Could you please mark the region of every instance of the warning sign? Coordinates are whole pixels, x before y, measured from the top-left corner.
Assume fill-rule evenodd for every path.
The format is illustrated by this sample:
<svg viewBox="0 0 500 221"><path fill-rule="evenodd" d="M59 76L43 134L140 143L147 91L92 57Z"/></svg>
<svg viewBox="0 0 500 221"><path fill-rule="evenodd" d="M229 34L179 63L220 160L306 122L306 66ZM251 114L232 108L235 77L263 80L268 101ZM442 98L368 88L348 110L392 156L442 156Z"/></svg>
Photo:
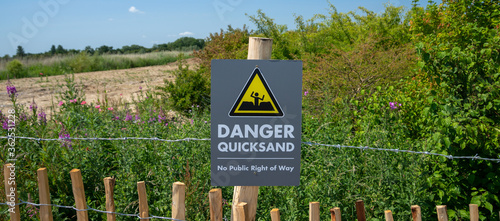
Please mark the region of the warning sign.
<svg viewBox="0 0 500 221"><path fill-rule="evenodd" d="M262 74L259 68L257 66L248 80L229 113L229 116L233 117L250 116L258 116L279 117L283 117L283 113L280 106Z"/></svg>

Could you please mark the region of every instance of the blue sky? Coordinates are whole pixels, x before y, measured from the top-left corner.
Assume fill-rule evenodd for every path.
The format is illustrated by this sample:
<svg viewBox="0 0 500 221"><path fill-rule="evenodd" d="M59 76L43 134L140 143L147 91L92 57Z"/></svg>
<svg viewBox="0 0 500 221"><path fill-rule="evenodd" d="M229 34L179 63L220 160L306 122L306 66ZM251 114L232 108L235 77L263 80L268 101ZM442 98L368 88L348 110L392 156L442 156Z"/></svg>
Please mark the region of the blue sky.
<svg viewBox="0 0 500 221"><path fill-rule="evenodd" d="M171 42L183 36L189 36L197 38L206 38L209 34L226 28L229 24L236 28L242 27L245 23L250 29L255 29L245 14L255 15L257 10L261 9L279 24L286 24L289 29L295 29L294 14L301 15L308 20L315 14L328 14L328 0L277 0L273 1L255 0L207 0L203 1L185 0L86 0L17 0L0 2L0 56L7 54L12 55L16 53L17 46L22 45L26 53L38 53L48 51L52 45L61 45L67 49L82 49L89 45L94 48L104 45L120 48L125 45L137 44L147 47L151 47L155 44ZM411 7L411 0L355 0L349 1L331 0L330 2L341 12L355 11L359 5L378 13L382 12L385 4L389 2L393 5Z"/></svg>

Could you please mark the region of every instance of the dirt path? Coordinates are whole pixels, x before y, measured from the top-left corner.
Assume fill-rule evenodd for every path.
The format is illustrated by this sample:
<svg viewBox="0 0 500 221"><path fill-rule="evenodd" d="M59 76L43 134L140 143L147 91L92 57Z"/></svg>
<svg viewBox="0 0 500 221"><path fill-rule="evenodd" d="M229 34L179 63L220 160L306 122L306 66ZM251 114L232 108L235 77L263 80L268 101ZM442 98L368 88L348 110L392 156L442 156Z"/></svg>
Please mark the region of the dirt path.
<svg viewBox="0 0 500 221"><path fill-rule="evenodd" d="M107 98L117 100L122 99L126 102L131 101L133 96L143 90L149 90L157 86L164 84L164 79L173 79L171 71L177 69L178 62L174 62L166 65L144 67L128 69L80 73L75 74L75 82L79 84L83 84L87 103L96 103L98 98L102 100L104 95L105 90ZM16 88L18 92L17 103L25 105L26 110L34 99L39 108L41 107L48 111L53 104L57 105L58 101L56 96L61 89L58 85L65 84L64 80L65 76L54 76L39 78L34 78L14 79L10 81ZM1 88L0 89L0 110L4 113L13 106L7 94L6 89L7 81L0 81ZM195 67L197 63L194 57L186 60L190 67Z"/></svg>

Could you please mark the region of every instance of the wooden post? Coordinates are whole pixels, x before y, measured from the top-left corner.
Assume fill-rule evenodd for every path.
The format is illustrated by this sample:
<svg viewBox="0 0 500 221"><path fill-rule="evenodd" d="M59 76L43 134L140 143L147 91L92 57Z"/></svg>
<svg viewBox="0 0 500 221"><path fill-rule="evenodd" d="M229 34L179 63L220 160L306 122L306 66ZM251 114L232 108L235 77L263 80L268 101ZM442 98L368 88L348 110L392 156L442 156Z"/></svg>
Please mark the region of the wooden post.
<svg viewBox="0 0 500 221"><path fill-rule="evenodd" d="M114 193L115 181L115 179L110 177L107 177L105 178L104 179L105 194L106 200L106 211L113 212L115 212ZM107 216L107 220L110 221L115 221L116 219L116 214L112 213L108 213Z"/></svg>
<svg viewBox="0 0 500 221"><path fill-rule="evenodd" d="M421 214L421 210L420 206L416 205L412 205L411 208L412 215L413 221L422 221Z"/></svg>
<svg viewBox="0 0 500 221"><path fill-rule="evenodd" d="M258 186L235 186L233 196L231 218L235 212L235 207L238 203L242 202L246 202L248 206L248 215L251 221L255 221L256 217L257 202L258 192ZM272 46L272 39L267 38L249 37L249 45L247 59L252 60L258 59L263 60L268 60L271 58Z"/></svg>
<svg viewBox="0 0 500 221"><path fill-rule="evenodd" d="M469 204L470 212L470 221L479 221L479 217L478 206L477 204Z"/></svg>
<svg viewBox="0 0 500 221"><path fill-rule="evenodd" d="M12 204L12 203L16 204L14 206L8 205L8 209L10 215L11 221L20 221L20 214L19 205L16 205L19 203L17 187L15 177L16 177L15 164L7 163L8 164L4 164L3 173L4 171L4 181L5 191L7 202L8 204Z"/></svg>
<svg viewBox="0 0 500 221"><path fill-rule="evenodd" d="M439 205L437 206L436 206L438 218L438 221L448 221L448 218L446 205Z"/></svg>
<svg viewBox="0 0 500 221"><path fill-rule="evenodd" d="M383 213L385 213L385 220L388 221L394 221L393 217L392 212L391 210L387 210Z"/></svg>
<svg viewBox="0 0 500 221"><path fill-rule="evenodd" d="M147 199L147 194L144 180L139 182L137 182L137 187L139 199L139 215L141 218L145 218L149 217L149 209ZM140 219L143 220L150 220L148 219Z"/></svg>
<svg viewBox="0 0 500 221"><path fill-rule="evenodd" d="M79 169L73 169L69 172L71 177L73 194L75 199L76 209L83 210L85 211L77 211L77 220L80 221L88 221L88 214L85 195L83 182L81 172Z"/></svg>
<svg viewBox="0 0 500 221"><path fill-rule="evenodd" d="M41 168L37 170L37 174L39 191L39 203L42 204L51 204L49 187L47 169L45 168ZM43 221L53 221L53 217L52 213L51 206L40 206L40 220Z"/></svg>
<svg viewBox="0 0 500 221"><path fill-rule="evenodd" d="M234 221L249 221L248 210L248 204L244 202L241 202L236 205L236 212L234 217Z"/></svg>
<svg viewBox="0 0 500 221"><path fill-rule="evenodd" d="M341 214L340 209L339 207L335 207L331 209L330 208L331 217L331 221L341 221Z"/></svg>
<svg viewBox="0 0 500 221"><path fill-rule="evenodd" d="M213 189L209 191L209 199L210 211L210 215L211 221L222 221L223 219L222 199L222 193L221 189L217 188L218 189Z"/></svg>
<svg viewBox="0 0 500 221"><path fill-rule="evenodd" d="M319 202L310 202L309 205L309 221L319 221L320 219L320 209Z"/></svg>
<svg viewBox="0 0 500 221"><path fill-rule="evenodd" d="M358 221L366 221L365 211L364 202L362 200L358 200L357 202L356 200L356 209L357 217Z"/></svg>
<svg viewBox="0 0 500 221"><path fill-rule="evenodd" d="M275 208L270 211L271 217L271 221L281 221L280 216L280 214L279 209Z"/></svg>
<svg viewBox="0 0 500 221"><path fill-rule="evenodd" d="M182 220L186 219L185 218L185 191L186 187L184 183L180 182L174 182L173 184L172 197L172 218Z"/></svg>

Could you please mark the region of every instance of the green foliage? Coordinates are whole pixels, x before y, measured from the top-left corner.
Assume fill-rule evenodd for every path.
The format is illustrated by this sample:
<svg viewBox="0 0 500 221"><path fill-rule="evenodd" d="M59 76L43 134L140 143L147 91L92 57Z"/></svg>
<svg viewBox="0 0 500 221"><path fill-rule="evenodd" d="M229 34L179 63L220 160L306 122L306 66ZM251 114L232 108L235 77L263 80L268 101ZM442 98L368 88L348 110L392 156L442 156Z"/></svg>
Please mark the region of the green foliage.
<svg viewBox="0 0 500 221"><path fill-rule="evenodd" d="M24 77L25 70L21 61L17 59L13 59L13 60L7 63L7 67L6 67L10 77L16 78L20 78Z"/></svg>
<svg viewBox="0 0 500 221"><path fill-rule="evenodd" d="M157 88L160 90L159 94L163 96L164 99L168 99L168 102L174 110L180 111L182 113L186 114L196 106L198 108L204 109L208 107L210 103L210 84L206 77L203 76L201 71L190 70L188 65L186 65L181 54L180 53L179 58L178 70L174 73L175 81L165 80L165 86Z"/></svg>
<svg viewBox="0 0 500 221"><path fill-rule="evenodd" d="M500 3L496 1L471 1L467 0L453 1L444 0L442 4L430 4L425 10L417 7L413 11L411 27L421 60L419 66L431 87L426 92L426 97L422 103L426 103L425 108L411 113L419 118L411 122L416 134L434 146L436 152L454 155L473 155L478 154L485 157L497 158L500 151L500 102L498 98L500 94L500 30ZM456 211L452 217L461 217L463 213L459 210L467 205L471 198L480 205L481 215L486 218L496 214L491 208L500 206L500 202L497 197L500 192L498 179L500 172L498 165L483 161L469 161L465 162L449 161L445 163L439 162L432 167L443 172L436 172L429 180L429 188L436 188L432 196Z"/></svg>

